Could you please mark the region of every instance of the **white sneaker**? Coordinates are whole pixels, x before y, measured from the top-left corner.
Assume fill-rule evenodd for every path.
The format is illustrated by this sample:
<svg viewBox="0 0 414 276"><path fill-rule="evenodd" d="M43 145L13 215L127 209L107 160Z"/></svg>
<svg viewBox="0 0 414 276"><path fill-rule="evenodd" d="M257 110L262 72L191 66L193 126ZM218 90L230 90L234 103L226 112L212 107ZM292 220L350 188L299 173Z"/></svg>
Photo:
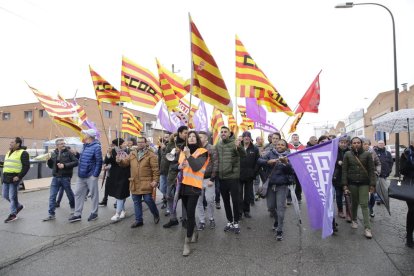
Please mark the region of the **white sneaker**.
<svg viewBox="0 0 414 276"><path fill-rule="evenodd" d="M351 226L352 229L357 229L358 227L358 225L356 221L352 221Z"/></svg>
<svg viewBox="0 0 414 276"><path fill-rule="evenodd" d="M122 209L120 216L119 217L120 219L124 219L126 215L126 212L123 210Z"/></svg>
<svg viewBox="0 0 414 276"><path fill-rule="evenodd" d="M120 218L120 216L117 212L111 219L111 221L118 221Z"/></svg>

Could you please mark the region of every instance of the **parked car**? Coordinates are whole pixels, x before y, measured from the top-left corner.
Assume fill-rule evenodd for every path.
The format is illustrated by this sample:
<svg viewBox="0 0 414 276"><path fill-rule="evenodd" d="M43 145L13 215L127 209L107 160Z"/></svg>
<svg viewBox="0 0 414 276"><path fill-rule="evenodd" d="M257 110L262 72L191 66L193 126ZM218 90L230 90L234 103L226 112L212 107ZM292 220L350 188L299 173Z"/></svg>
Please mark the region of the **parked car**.
<svg viewBox="0 0 414 276"><path fill-rule="evenodd" d="M392 145L387 145L385 146L386 150L390 152L392 156L393 160L395 160L395 144L390 144ZM404 145L400 145L399 150L399 154L401 155L403 151L404 151L406 147Z"/></svg>

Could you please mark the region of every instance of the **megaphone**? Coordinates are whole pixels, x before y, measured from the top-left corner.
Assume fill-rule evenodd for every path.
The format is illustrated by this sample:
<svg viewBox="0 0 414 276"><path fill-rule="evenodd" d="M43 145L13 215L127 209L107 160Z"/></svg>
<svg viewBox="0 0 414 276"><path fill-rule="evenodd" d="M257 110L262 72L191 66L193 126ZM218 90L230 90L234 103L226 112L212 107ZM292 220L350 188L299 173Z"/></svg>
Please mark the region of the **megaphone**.
<svg viewBox="0 0 414 276"><path fill-rule="evenodd" d="M166 155L166 159L169 161L174 161L176 153L176 148L173 148L170 153L167 153Z"/></svg>

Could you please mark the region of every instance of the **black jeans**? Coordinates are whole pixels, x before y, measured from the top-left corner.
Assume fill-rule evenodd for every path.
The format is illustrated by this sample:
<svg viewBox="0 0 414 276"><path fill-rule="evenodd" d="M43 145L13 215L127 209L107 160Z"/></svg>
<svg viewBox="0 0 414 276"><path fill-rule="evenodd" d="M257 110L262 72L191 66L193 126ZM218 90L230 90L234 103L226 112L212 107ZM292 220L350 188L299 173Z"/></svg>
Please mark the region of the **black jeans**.
<svg viewBox="0 0 414 276"><path fill-rule="evenodd" d="M221 179L219 180L220 184L220 191L222 196L226 214L226 219L227 217L228 222L233 222L238 223L240 217L239 216L239 179L229 179L223 180ZM233 213L230 203L230 195L231 197L233 208Z"/></svg>
<svg viewBox="0 0 414 276"><path fill-rule="evenodd" d="M406 221L407 239L413 239L414 223L414 202L407 202L408 209Z"/></svg>
<svg viewBox="0 0 414 276"><path fill-rule="evenodd" d="M245 180L240 179L239 186L240 184L239 197L239 206L240 212L250 212L250 207L251 197L253 193L253 180L249 179Z"/></svg>
<svg viewBox="0 0 414 276"><path fill-rule="evenodd" d="M335 186L336 200L336 201L338 212L342 213L343 211L343 188L341 187Z"/></svg>
<svg viewBox="0 0 414 276"><path fill-rule="evenodd" d="M181 197L183 205L185 206L187 213L187 237L192 237L196 223L195 220L195 216L196 208L199 196L200 195L182 195Z"/></svg>
<svg viewBox="0 0 414 276"><path fill-rule="evenodd" d="M220 203L220 182L217 180L215 180L215 201L216 203Z"/></svg>

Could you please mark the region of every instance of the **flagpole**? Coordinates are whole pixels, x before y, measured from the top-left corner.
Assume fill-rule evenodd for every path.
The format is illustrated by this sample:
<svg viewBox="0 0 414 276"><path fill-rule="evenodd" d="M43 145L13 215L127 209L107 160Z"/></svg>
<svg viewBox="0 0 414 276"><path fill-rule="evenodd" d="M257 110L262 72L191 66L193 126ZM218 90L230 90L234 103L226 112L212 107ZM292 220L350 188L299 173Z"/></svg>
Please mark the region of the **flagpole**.
<svg viewBox="0 0 414 276"><path fill-rule="evenodd" d="M191 118L192 98L192 96L194 77L194 63L192 49L192 40L191 21L191 17L190 13L188 13L189 19L189 26L190 42L191 60L191 74L190 87L189 94L190 92L189 108L189 112L187 117L188 119L187 126L190 124Z"/></svg>
<svg viewBox="0 0 414 276"><path fill-rule="evenodd" d="M103 111L102 105L101 107L99 103L98 101L98 111L99 109L99 105L101 108L100 107L100 112L99 112L101 120L103 127L104 133L109 147L110 144L109 139L106 132L106 128L104 122L102 113Z"/></svg>

